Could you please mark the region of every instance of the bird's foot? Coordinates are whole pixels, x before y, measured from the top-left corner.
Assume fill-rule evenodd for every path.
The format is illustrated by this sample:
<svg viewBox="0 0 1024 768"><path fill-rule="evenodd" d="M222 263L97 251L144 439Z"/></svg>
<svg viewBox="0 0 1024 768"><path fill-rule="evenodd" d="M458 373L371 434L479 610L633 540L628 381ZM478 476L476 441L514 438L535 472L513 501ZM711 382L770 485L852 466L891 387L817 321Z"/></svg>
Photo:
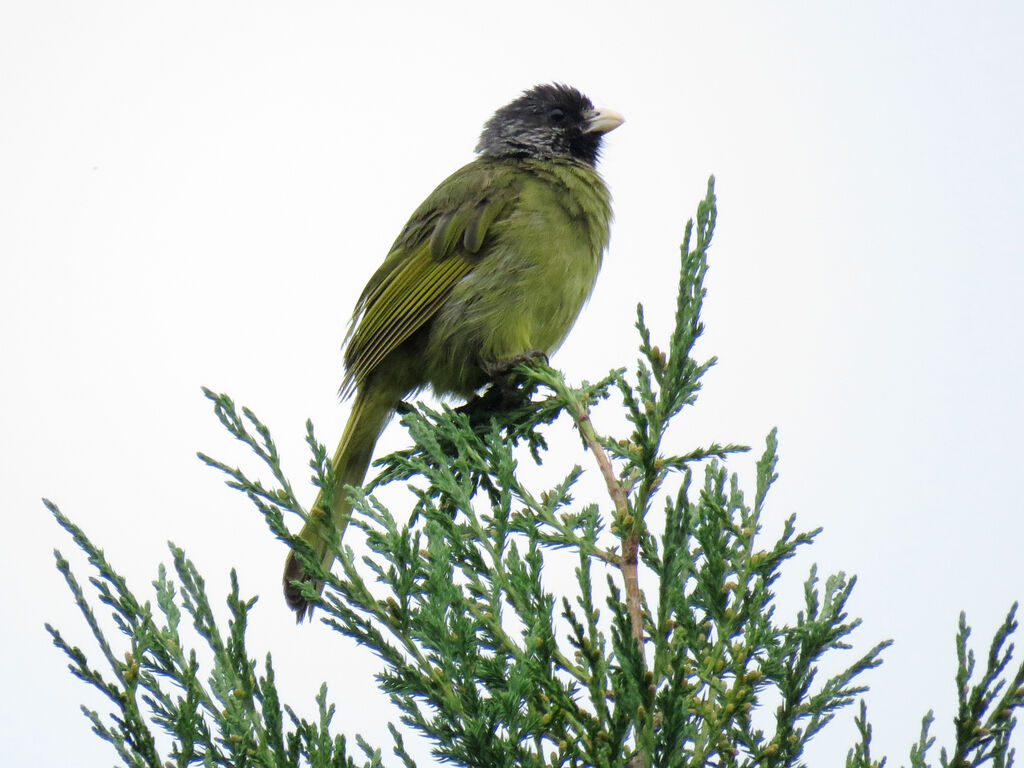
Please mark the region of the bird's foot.
<svg viewBox="0 0 1024 768"><path fill-rule="evenodd" d="M542 350L533 349L506 359L486 362L482 364L483 371L493 380L497 381L504 377L507 378L510 371L519 364L539 360L546 364L548 361L548 355Z"/></svg>
<svg viewBox="0 0 1024 768"><path fill-rule="evenodd" d="M540 350L530 350L521 354L501 360L481 363L481 368L491 381L490 387L482 394L476 395L466 403L455 410L468 416L472 425L489 423L491 416L516 410L528 404L536 386L522 386L522 379L514 374L515 367L521 364L536 361L547 363L547 354Z"/></svg>
<svg viewBox="0 0 1024 768"><path fill-rule="evenodd" d="M548 360L547 354L540 350L531 350L512 357L484 364L483 368L492 381L492 390L498 390L500 397L499 403L506 410L522 405L532 395L533 387L523 387L521 381L514 373L515 367L523 363L540 362L547 364Z"/></svg>

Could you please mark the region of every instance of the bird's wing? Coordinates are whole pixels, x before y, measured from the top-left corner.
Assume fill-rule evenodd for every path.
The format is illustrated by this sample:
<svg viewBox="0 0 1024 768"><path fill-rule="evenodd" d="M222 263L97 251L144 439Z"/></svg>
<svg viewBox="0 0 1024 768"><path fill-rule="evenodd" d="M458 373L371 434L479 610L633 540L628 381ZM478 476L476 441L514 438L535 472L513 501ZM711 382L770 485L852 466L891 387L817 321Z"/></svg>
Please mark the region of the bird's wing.
<svg viewBox="0 0 1024 768"><path fill-rule="evenodd" d="M493 239L494 225L508 216L514 207L518 185L508 167L478 160L464 167L443 182L419 207L396 240L384 262L367 284L356 306L345 352L346 376L341 388L343 397L364 380L385 357L420 328L436 313L458 281L472 270L487 253Z"/></svg>

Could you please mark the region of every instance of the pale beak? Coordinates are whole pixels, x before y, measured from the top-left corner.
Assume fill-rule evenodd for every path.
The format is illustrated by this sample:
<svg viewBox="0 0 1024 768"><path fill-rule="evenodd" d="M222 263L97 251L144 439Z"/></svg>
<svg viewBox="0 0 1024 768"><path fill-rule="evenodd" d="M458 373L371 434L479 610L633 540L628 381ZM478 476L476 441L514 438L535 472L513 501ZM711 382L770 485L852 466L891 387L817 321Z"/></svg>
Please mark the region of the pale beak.
<svg viewBox="0 0 1024 768"><path fill-rule="evenodd" d="M624 122L624 117L616 111L608 109L596 109L589 113L588 120L584 133L594 133L603 134L613 130Z"/></svg>

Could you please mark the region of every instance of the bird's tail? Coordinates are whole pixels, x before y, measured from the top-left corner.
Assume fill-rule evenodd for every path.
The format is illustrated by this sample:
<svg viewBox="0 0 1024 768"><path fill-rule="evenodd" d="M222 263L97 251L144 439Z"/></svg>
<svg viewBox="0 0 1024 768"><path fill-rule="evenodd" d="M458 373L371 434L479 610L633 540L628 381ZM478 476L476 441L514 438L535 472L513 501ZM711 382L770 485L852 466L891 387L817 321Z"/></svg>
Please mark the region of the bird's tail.
<svg viewBox="0 0 1024 768"><path fill-rule="evenodd" d="M330 542L338 543L348 523L352 507L345 489L348 485L362 486L378 438L393 411L394 397L367 387L357 391L351 414L340 442L332 460L334 480L330 495L329 509L324 508L325 489L321 489L298 537L311 547L325 569L329 569L335 557ZM303 597L295 582L312 582L319 593L324 586L302 568L293 550L288 553L283 577L284 593L287 604L296 612L299 624L312 613L312 607ZM329 522L324 518L329 512Z"/></svg>

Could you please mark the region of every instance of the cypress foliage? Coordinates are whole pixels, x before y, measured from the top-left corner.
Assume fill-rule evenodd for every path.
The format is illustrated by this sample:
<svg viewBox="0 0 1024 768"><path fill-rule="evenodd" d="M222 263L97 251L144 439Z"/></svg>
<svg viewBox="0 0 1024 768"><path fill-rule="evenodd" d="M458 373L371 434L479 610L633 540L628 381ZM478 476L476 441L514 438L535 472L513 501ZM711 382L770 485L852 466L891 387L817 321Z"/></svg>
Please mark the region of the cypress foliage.
<svg viewBox="0 0 1024 768"><path fill-rule="evenodd" d="M819 533L799 531L791 516L774 542L761 535L767 495L776 476L777 442L772 430L756 465L753 501L747 501L726 461L743 446L717 444L666 454L666 431L682 410L696 402L703 375L715 362L694 358L716 210L712 179L681 246L679 291L674 326L661 349L638 307L639 356L634 366L574 387L543 362L518 366L518 398L497 389L460 408L405 407L402 418L412 446L380 460L381 474L365 489L349 489L355 502L351 527L360 530L372 555L360 558L340 544L337 573L324 572L307 547L298 557L327 584L322 596L306 588L322 619L345 637L371 648L381 660L380 689L393 701L403 725L428 737L436 759L465 766L799 766L807 743L867 690L863 673L879 665L887 640L849 656L858 620L845 612L855 579L839 573L821 577L813 567L804 584L804 608L788 620L777 615L775 585L787 560ZM201 577L180 549L170 546L176 583L161 566L155 583L156 605L141 601L83 532L50 502L46 504L90 560L92 584L112 624L103 625L65 558L57 551L57 563L104 657L98 668L50 625L52 640L69 658L71 671L110 699L110 715L84 709L97 735L111 743L124 765L337 766L414 765L394 724L390 759L357 735L334 734L326 684L318 694L318 721L306 722L279 700L270 655L259 665L245 649L246 620L255 599L243 599L233 570L227 626L217 624ZM963 614L957 639L955 743L939 752L941 766L1012 765L1010 737L1024 699L1024 666L1011 667L1016 605L996 633L982 671L977 670ZM284 523L285 513L306 514L283 471L270 431L251 410L207 389L217 415L230 434L247 444L275 478L270 488L237 469L200 454L256 505L276 537L301 548ZM543 491L528 486L519 463L527 456L554 466L544 435L571 424L583 442L589 469L564 466L562 480ZM618 398L629 426L626 435L601 434L590 417L593 405ZM847 768L876 767L865 703L855 717L859 738L846 757ZM413 509L390 510L377 501L373 489L397 481L414 493ZM597 472L608 498L598 503L579 504L573 494L585 472ZM323 487L331 487L327 452L306 423L314 476ZM203 670L179 631L186 617L208 646L213 667ZM929 713L909 757L914 768L934 765ZM576 564L572 572L557 573L552 554L566 551Z"/></svg>

